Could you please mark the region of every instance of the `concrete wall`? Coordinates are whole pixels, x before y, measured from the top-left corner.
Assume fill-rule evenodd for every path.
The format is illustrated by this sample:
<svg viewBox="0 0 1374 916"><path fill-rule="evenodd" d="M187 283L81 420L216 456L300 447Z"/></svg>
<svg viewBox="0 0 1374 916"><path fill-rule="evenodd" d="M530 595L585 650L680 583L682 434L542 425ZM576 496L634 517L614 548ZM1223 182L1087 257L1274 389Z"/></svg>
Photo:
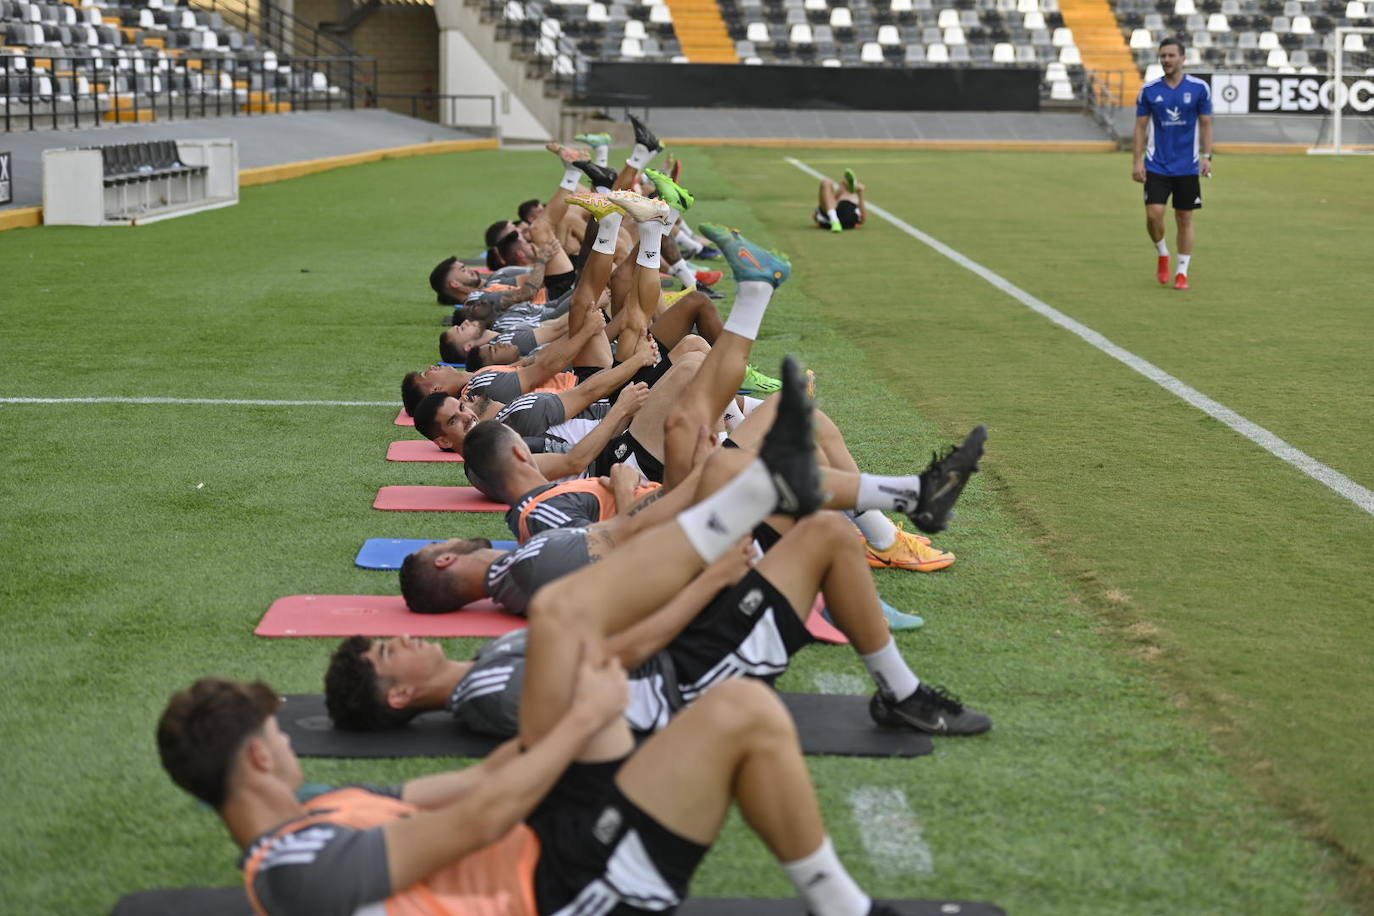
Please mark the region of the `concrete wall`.
<svg viewBox="0 0 1374 916"><path fill-rule="evenodd" d="M364 56L378 58L378 93L435 93L440 91L439 32L433 9L427 6L404 6L384 5L373 11L352 34L343 38ZM295 15L312 24L343 21L352 12L352 4L337 0L294 0ZM378 106L400 113L438 121L439 112L433 103L422 103L414 110L409 99L381 99Z"/></svg>
<svg viewBox="0 0 1374 916"><path fill-rule="evenodd" d="M495 100L497 122L503 138L545 141L551 138L551 133L508 86L478 51L465 33L458 29L444 29L440 34L441 82L444 94L493 96ZM454 126L483 125L490 116L491 104L485 100L457 100L452 113L446 112L440 122Z"/></svg>

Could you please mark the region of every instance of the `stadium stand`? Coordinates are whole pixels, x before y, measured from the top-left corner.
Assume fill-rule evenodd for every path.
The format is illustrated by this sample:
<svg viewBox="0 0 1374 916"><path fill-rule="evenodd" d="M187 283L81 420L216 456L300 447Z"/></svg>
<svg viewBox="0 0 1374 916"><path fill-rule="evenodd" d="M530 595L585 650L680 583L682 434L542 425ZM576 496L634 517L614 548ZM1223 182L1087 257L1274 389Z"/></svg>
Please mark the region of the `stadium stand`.
<svg viewBox="0 0 1374 916"><path fill-rule="evenodd" d="M341 44L276 10L266 22L249 7L223 4L212 10L177 4L172 0L138 0L120 6L117 0L30 3L25 0L0 0L0 113L6 130L77 126L93 121L148 121L160 117L185 117L235 113L260 114L352 104L367 76L367 61ZM283 53L283 44L312 48L313 55Z"/></svg>

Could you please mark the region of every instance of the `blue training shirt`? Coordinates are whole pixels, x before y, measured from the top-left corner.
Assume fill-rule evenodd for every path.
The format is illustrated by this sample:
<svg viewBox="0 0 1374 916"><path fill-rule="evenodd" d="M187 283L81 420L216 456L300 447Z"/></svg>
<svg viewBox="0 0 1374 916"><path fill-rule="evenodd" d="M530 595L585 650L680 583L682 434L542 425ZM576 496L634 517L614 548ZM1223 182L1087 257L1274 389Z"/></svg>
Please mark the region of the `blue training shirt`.
<svg viewBox="0 0 1374 916"><path fill-rule="evenodd" d="M1169 176L1194 175L1199 173L1199 137L1197 127L1199 115L1212 115L1212 104L1209 85L1204 81L1185 74L1177 87L1173 89L1163 77L1143 85L1137 101L1137 116L1151 116L1144 163L1147 171Z"/></svg>

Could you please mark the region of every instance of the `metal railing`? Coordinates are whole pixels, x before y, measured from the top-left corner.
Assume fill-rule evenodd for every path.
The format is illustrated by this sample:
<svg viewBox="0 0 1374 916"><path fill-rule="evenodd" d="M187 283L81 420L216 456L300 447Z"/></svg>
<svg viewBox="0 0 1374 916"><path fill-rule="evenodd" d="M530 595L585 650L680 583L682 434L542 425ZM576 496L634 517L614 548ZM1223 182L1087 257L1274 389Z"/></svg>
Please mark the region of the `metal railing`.
<svg viewBox="0 0 1374 916"><path fill-rule="evenodd" d="M116 57L51 54L52 70L31 71L26 64L40 55L5 53L0 53L0 95L7 99L0 120L4 131L92 127L154 119L161 121L224 116L239 117L269 114L285 110L330 110L374 106L378 62L374 58L296 56L242 60L219 54L199 56L189 52L178 56Z"/></svg>
<svg viewBox="0 0 1374 916"><path fill-rule="evenodd" d="M1085 112L1100 126L1105 130L1114 143L1120 144L1122 139L1115 123L1116 109L1125 104L1125 88L1126 74L1122 71L1101 71L1085 70L1085 80L1083 96Z"/></svg>
<svg viewBox="0 0 1374 916"><path fill-rule="evenodd" d="M409 100L411 117L428 117L432 115L432 120L451 126L476 127L490 128L494 131L497 127L497 97L489 94L448 94L428 93L373 93L372 98L376 100ZM460 102L483 100L487 102L488 116L486 123L464 122L459 119L458 108ZM445 107L445 111L440 110L441 104ZM449 117L441 117L445 112Z"/></svg>
<svg viewBox="0 0 1374 916"><path fill-rule="evenodd" d="M190 0L191 7L219 13L226 24L241 31L256 36L261 43L282 54L307 54L313 57L328 56L342 57L358 56L358 52L346 42L319 29L269 0L250 3L243 0Z"/></svg>

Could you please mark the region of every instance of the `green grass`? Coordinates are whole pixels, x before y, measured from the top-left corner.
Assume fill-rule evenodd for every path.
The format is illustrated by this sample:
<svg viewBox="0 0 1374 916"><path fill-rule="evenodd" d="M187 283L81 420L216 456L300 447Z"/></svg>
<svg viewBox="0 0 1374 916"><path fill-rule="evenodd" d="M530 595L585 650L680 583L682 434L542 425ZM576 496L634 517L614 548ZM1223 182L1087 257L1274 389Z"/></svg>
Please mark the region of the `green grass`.
<svg viewBox="0 0 1374 916"><path fill-rule="evenodd" d="M998 723L986 738L939 741L934 756L905 762L817 758L810 761L837 846L862 882L878 895L981 898L1021 913L1347 913L1363 904L1338 886L1371 853L1369 636L1362 627L1372 526L1366 515L880 221L837 238L806 228L813 183L771 151L689 151L686 181L699 198L693 217L727 222L791 252L798 269L771 309L754 361L765 368L794 351L819 373L821 405L837 419L865 468L908 472L929 449L982 420L993 430L986 472L967 490L956 527L937 541L961 559L941 574L876 573L883 596L929 621L900 642L920 673L952 687ZM452 467L384 463L394 408L1 405L4 480L3 659L9 682L0 706L7 775L0 801L12 825L0 841L0 881L15 912L100 912L137 887L234 883L234 849L214 817L175 789L157 767L151 729L168 693L206 673L265 678L283 692L318 691L327 643L253 638L251 629L273 598L298 592L394 592L393 577L354 569L350 560L363 538L502 533L498 520L370 510L378 485L458 482ZM129 231L42 228L0 234L7 336L0 391L5 396L165 396L393 400L400 373L432 359L439 318L422 278L442 255L468 252L487 222L556 179L545 154L478 153L381 163L244 191L241 206ZM874 200L1364 484L1369 482L1367 322L1360 313L1371 271L1355 242L1372 194L1351 161L1228 159L1200 218L1195 290L1183 296L1155 289L1123 156L865 155L855 163ZM846 798L860 784L905 789L935 859L931 876L882 872L867 861ZM694 885L701 894L786 895L790 888L757 841L733 821ZM309 780L392 780L431 771L436 761L305 761ZM846 649L817 647L800 655L783 686L812 690L818 672L863 673ZM830 173L844 168L833 152L798 157Z"/></svg>

